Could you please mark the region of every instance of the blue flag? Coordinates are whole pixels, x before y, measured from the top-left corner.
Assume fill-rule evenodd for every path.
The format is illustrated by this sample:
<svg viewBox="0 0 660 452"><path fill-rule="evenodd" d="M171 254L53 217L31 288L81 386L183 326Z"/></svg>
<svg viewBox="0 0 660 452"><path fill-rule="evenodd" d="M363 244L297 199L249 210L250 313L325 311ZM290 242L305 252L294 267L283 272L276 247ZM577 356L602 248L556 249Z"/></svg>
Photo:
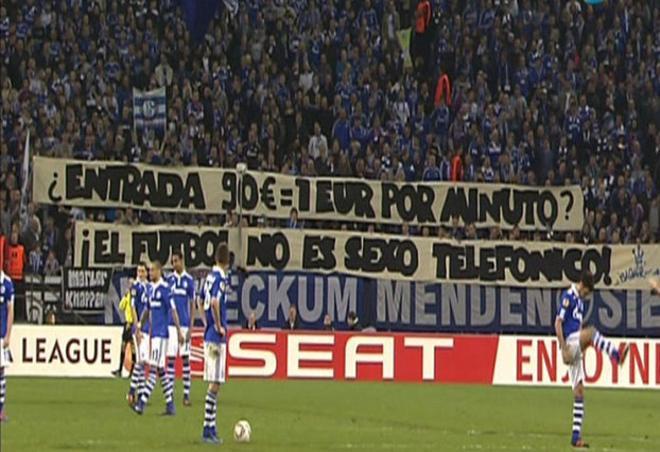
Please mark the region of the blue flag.
<svg viewBox="0 0 660 452"><path fill-rule="evenodd" d="M133 106L134 128L139 129L148 128L165 129L167 117L166 114L166 91L165 86L157 89L149 91L143 91L133 88Z"/></svg>

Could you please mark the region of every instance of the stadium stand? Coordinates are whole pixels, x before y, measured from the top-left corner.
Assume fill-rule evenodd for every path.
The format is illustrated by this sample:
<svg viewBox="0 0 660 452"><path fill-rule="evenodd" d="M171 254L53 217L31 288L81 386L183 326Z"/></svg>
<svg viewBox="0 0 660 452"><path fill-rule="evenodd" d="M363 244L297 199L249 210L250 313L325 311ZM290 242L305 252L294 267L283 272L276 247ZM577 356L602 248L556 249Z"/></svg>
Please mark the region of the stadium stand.
<svg viewBox="0 0 660 452"><path fill-rule="evenodd" d="M580 184L585 195L586 221L581 233L554 233L552 239L580 243L656 243L660 230L658 97L660 86L660 10L650 1L609 1L596 6L577 1L493 0L432 2L432 17L416 16L417 1L248 0L235 17L222 7L201 39L190 35L177 1L8 0L0 5L0 78L2 86L0 161L0 230L9 246L23 244L27 273L55 272L58 267L71 265L72 220L85 218L126 224L149 223L233 224L228 211L209 216L111 209L72 209L30 205L21 216L23 144L30 128L32 154L80 159L231 168L243 161L251 168L298 175L349 176L380 180L459 180L544 185ZM134 133L131 89L151 89L166 87L168 131L163 135ZM412 26L411 65L406 64L397 30ZM382 232L441 235L444 231L423 231L412 226L376 226ZM367 225L305 222L304 227L366 229ZM538 240L547 237L539 232L512 231L511 239ZM506 231L477 230L477 238L508 236ZM252 225L273 225L254 218L247 219Z"/></svg>

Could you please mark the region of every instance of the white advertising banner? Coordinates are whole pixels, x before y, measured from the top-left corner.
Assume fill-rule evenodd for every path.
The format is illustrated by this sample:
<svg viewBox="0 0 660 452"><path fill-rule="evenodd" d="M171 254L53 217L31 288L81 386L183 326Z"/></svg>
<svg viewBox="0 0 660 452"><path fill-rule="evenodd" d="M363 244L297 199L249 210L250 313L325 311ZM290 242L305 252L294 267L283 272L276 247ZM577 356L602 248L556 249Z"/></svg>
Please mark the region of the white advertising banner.
<svg viewBox="0 0 660 452"><path fill-rule="evenodd" d="M562 361L556 338L539 336L500 336L492 384L502 385L571 386L568 368ZM618 348L623 341L631 346L627 361L621 366L616 365L604 354L589 346L584 355L585 387L660 389L660 339L629 339L617 338L612 341Z"/></svg>
<svg viewBox="0 0 660 452"><path fill-rule="evenodd" d="M113 370L117 369L119 363L122 331L122 326L42 326L21 324L13 326L10 347L12 362L7 369L8 376L78 377L110 377Z"/></svg>

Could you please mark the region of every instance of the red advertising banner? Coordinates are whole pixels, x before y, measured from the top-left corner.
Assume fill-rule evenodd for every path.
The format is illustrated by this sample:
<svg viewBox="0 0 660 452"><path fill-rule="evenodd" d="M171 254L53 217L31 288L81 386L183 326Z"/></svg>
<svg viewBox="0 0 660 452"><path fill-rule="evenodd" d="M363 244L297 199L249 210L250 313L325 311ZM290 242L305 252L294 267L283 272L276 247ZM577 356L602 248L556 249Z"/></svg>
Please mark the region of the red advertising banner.
<svg viewBox="0 0 660 452"><path fill-rule="evenodd" d="M344 380L429 382L490 384L492 381L499 337L492 335L449 335L397 333L253 331L231 331L228 341L228 377L239 377L286 379L291 378ZM203 369L202 334L197 329L193 334L192 355L191 364L194 375L201 375ZM177 374L180 374L180 362L177 362Z"/></svg>
<svg viewBox="0 0 660 452"><path fill-rule="evenodd" d="M547 336L415 334L402 333L248 331L234 330L228 338L228 378L318 379L458 383L470 383L507 385L570 386L567 366L563 364L555 337ZM615 345L620 346L625 342L630 345L630 353L625 364L620 367L615 365L604 355L591 347L584 353L585 385L603 387L660 389L660 339L614 339ZM192 364L194 374L201 377L203 366L202 341L201 330L193 333Z"/></svg>
<svg viewBox="0 0 660 452"><path fill-rule="evenodd" d="M296 378L379 381L383 380L404 381L424 381L478 383L489 384L492 380L498 338L494 336L452 336L397 334L264 332L258 333L235 332L229 337L228 356L228 375L241 377Z"/></svg>

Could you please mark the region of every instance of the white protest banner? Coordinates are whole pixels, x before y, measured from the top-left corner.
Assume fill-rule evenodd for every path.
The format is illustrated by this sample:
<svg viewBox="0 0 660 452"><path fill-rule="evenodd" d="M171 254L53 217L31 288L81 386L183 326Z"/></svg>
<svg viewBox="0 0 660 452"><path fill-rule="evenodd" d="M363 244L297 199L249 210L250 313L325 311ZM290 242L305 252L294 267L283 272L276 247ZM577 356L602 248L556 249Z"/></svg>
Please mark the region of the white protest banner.
<svg viewBox="0 0 660 452"><path fill-rule="evenodd" d="M335 273L381 279L432 282L475 283L485 285L552 287L567 286L578 279L583 268L588 268L594 273L597 288L648 289L646 278L660 275L660 245L583 245L549 242L498 241L460 241L422 237L370 234L350 231L244 228L239 240L238 228L179 226L125 226L103 223L77 222L74 265L95 267L133 266L142 260L157 260L167 263L173 250L182 250L188 268L213 266L214 250L218 243L227 242L231 250L240 254L240 260L248 270L302 271L316 273Z"/></svg>
<svg viewBox="0 0 660 452"><path fill-rule="evenodd" d="M473 223L478 227L498 226L510 230L516 225L523 230L580 230L584 222L584 198L579 186L543 187L497 184L434 182L392 182L347 178L308 178L261 172L247 172L241 177L237 171L217 168L187 167L170 167L114 162L93 162L34 157L33 195L35 202L83 207L122 207L171 212L185 210L192 213L219 214L236 209L239 197L245 215L264 215L269 218L287 219L292 208L297 208L300 219L397 224L406 223L431 226L450 225L455 216L461 224Z"/></svg>

